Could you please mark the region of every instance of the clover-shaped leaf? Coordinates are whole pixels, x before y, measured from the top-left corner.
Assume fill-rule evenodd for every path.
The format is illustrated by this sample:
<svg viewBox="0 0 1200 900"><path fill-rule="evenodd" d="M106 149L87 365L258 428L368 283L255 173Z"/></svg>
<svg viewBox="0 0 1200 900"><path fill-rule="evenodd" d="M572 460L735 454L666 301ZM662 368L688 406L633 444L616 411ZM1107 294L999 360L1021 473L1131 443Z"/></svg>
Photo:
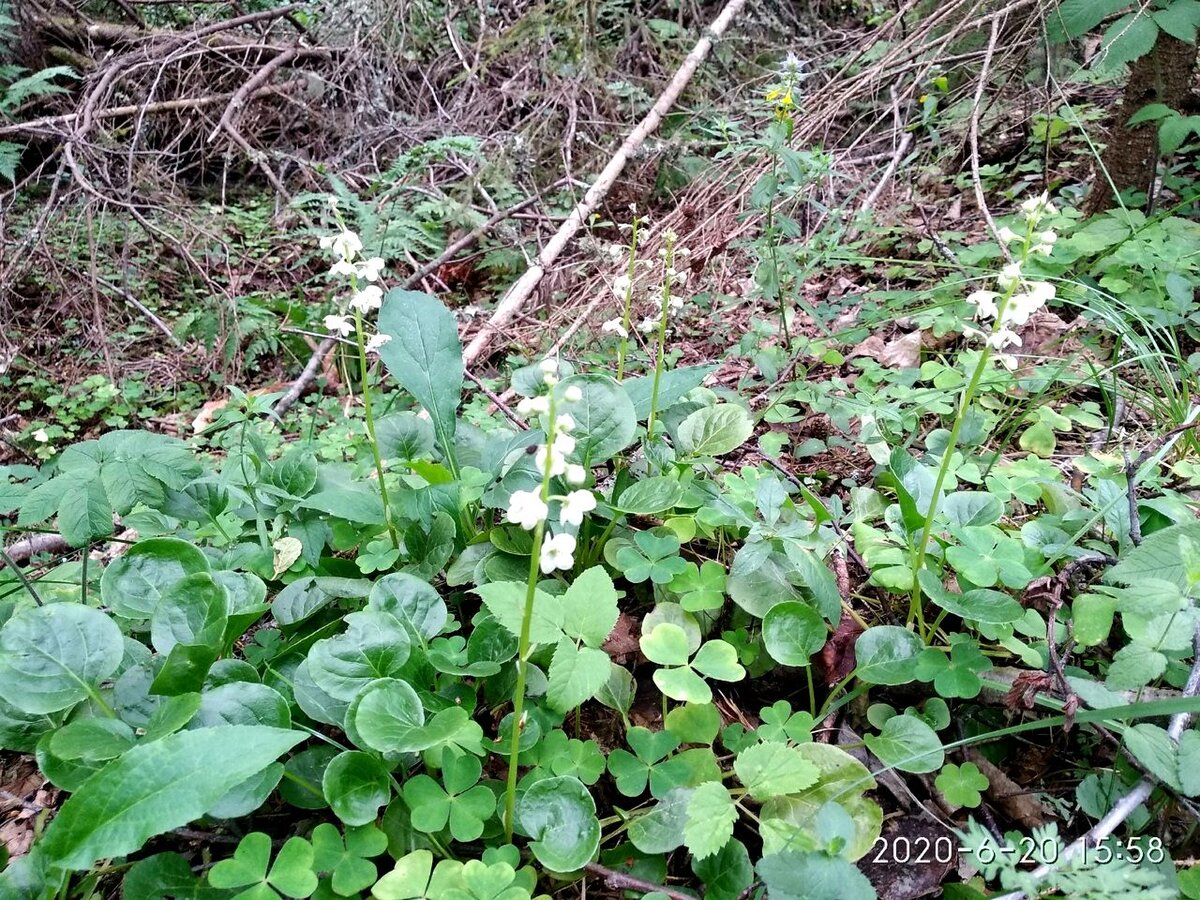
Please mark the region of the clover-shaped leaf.
<svg viewBox="0 0 1200 900"><path fill-rule="evenodd" d="M1020 540L1007 536L998 527L989 526L968 526L957 529L955 533L962 544L948 547L946 551L946 559L960 575L978 587L991 587L999 581L1010 588L1023 588L1033 578L1025 564L1024 546Z"/></svg>
<svg viewBox="0 0 1200 900"><path fill-rule="evenodd" d="M457 840L465 842L474 840L482 834L485 822L495 810L496 796L490 789L478 783L482 772L482 765L474 755L455 755L450 749L443 749L442 785L425 773L407 780L403 788L403 797L411 812L411 826L420 832L433 833L443 830L449 822L451 834Z"/></svg>
<svg viewBox="0 0 1200 900"><path fill-rule="evenodd" d="M641 726L634 726L627 731L626 739L634 753L618 748L610 752L608 759L608 767L615 780L618 791L627 798L641 795L645 790L648 777L654 765L679 746L680 739L668 731L653 732Z"/></svg>
<svg viewBox="0 0 1200 900"><path fill-rule="evenodd" d="M209 883L212 887L229 889L246 888L235 896L234 900L277 900L282 895L289 898L307 898L317 889L318 880L313 870L313 845L299 837L290 838L283 846L270 866L271 839L266 833L252 832L242 839L231 858L216 863L208 874Z"/></svg>
<svg viewBox="0 0 1200 900"><path fill-rule="evenodd" d="M960 640L953 644L949 655L935 648L926 648L917 657L915 673L918 679L925 682L933 682L938 694L944 697L975 698L983 688L978 674L991 668L991 663L982 653L973 640Z"/></svg>
<svg viewBox="0 0 1200 900"><path fill-rule="evenodd" d="M669 584L677 575L686 570L689 564L678 555L681 543L676 535L667 529L661 528L650 531L641 531L634 534L634 546L624 546L616 553L616 563L628 581L638 583L650 580L656 584Z"/></svg>
<svg viewBox="0 0 1200 900"><path fill-rule="evenodd" d="M973 809L981 805L982 799L981 792L988 788L989 780L974 763L966 762L961 767L955 764L946 764L935 780L935 785L949 804Z"/></svg>
<svg viewBox="0 0 1200 900"><path fill-rule="evenodd" d="M812 740L811 730L815 722L813 716L807 712L793 712L789 703L785 700L779 700L771 706L760 710L760 725L757 730L758 737L765 741L782 741L789 740L796 743L804 743Z"/></svg>
<svg viewBox="0 0 1200 900"><path fill-rule="evenodd" d="M313 867L316 872L330 875L332 891L341 896L351 896L374 885L377 878L377 869L371 859L384 853L387 848L387 836L372 824L346 828L345 839L331 823L320 823L312 833Z"/></svg>
<svg viewBox="0 0 1200 900"><path fill-rule="evenodd" d="M708 560L697 566L692 563L686 563L686 567L673 577L668 586L671 592L678 595L680 604L684 609L690 612L710 610L718 610L723 606L725 597L726 569L720 563Z"/></svg>
<svg viewBox="0 0 1200 900"><path fill-rule="evenodd" d="M657 670L653 676L655 683L666 696L676 700L703 704L712 701L712 692L700 673L722 681L738 681L745 677L745 669L739 664L736 649L724 640L709 641L701 646L689 663L689 646L686 632L678 625L668 622L660 622L647 634L643 634L639 644L647 658L665 667Z"/></svg>

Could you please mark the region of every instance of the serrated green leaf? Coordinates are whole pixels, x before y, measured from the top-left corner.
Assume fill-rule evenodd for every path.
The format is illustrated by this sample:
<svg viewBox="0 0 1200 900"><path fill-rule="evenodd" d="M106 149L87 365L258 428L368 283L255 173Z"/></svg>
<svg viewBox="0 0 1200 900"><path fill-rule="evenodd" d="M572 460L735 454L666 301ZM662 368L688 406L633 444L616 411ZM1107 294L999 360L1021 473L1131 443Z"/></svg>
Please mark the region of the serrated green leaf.
<svg viewBox="0 0 1200 900"><path fill-rule="evenodd" d="M687 816L684 828L684 842L694 859L702 859L715 855L728 843L732 836L738 813L727 788L721 782L711 781L698 786L693 792L687 806Z"/></svg>
<svg viewBox="0 0 1200 900"><path fill-rule="evenodd" d="M755 799L765 800L782 795L796 793L810 787L817 779L820 771L795 748L781 742L769 741L749 746L739 754L734 763L734 772Z"/></svg>

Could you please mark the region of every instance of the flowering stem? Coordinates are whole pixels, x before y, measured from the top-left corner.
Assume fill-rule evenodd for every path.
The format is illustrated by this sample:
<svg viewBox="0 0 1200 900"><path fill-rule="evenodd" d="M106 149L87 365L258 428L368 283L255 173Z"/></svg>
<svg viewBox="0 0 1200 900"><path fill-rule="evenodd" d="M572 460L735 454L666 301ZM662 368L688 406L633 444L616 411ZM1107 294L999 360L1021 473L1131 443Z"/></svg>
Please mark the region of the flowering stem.
<svg viewBox="0 0 1200 900"><path fill-rule="evenodd" d="M622 325L623 330L619 345L616 379L619 382L623 380L628 343L628 336L631 325L631 313L633 290L633 282L636 272L639 218L635 213L632 220L629 263L627 270L627 276L629 283L625 291Z"/></svg>
<svg viewBox="0 0 1200 900"><path fill-rule="evenodd" d="M653 440L661 378L664 363L665 343L671 293L673 261L674 257L674 242L668 233L666 241L664 267L664 280L663 284L654 378L652 388L650 408L647 423L647 440Z"/></svg>
<svg viewBox="0 0 1200 900"><path fill-rule="evenodd" d="M354 312L356 331L356 339L360 368L360 374L366 426L370 440L379 486L385 521L394 548L398 550L400 546L399 537L390 513L390 507L384 473L384 469L376 434L371 402L371 394L369 384L369 368L363 336L363 324L361 312L355 307Z"/></svg>
<svg viewBox="0 0 1200 900"><path fill-rule="evenodd" d="M787 321L787 307L781 283L777 251L777 241L775 233L774 220L776 197L772 196L768 203L766 214L765 233L768 243L768 247L779 310L781 333L783 337L785 347L790 347L790 336ZM771 175L772 183L776 183L779 156L776 148L772 147L771 160Z"/></svg>
<svg viewBox="0 0 1200 900"><path fill-rule="evenodd" d="M925 629L921 599L921 588L918 577L923 567L943 488L962 427L982 377L988 366L992 349L991 345L985 342L973 372L961 395L955 418L952 424L935 481L929 506L913 557L912 572L913 583L908 619L909 625L915 620L923 633ZM1015 283L1007 288L998 305L993 333L1001 330L1006 306L1016 287Z"/></svg>
<svg viewBox="0 0 1200 900"><path fill-rule="evenodd" d="M526 594L522 617L517 660L517 676L514 692L509 763L506 785L504 826L507 841L511 842L513 833L515 803L519 764L520 741L522 733L526 679L529 662L531 621L536 592L541 551L546 529L546 521L543 517L537 524L534 530ZM557 433L555 396L553 391L549 392L548 429L545 458L539 497L546 504L550 496L550 484L553 461L553 443Z"/></svg>

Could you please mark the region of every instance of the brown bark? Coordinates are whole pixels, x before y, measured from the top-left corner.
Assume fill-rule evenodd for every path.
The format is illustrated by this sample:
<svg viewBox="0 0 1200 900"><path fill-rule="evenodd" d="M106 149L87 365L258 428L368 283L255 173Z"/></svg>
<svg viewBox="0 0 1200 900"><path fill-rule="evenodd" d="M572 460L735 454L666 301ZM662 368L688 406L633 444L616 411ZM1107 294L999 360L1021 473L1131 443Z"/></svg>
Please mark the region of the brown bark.
<svg viewBox="0 0 1200 900"><path fill-rule="evenodd" d="M1115 205L1114 187L1118 192L1134 189L1149 192L1153 184L1158 156L1157 123L1148 123L1132 127L1127 124L1131 116L1148 104L1161 103L1177 111L1184 107L1188 98L1192 73L1197 53L1196 47L1161 32L1151 51L1131 64L1129 78L1109 131L1108 141L1093 177L1093 183L1085 204L1085 212L1090 215L1105 211Z"/></svg>

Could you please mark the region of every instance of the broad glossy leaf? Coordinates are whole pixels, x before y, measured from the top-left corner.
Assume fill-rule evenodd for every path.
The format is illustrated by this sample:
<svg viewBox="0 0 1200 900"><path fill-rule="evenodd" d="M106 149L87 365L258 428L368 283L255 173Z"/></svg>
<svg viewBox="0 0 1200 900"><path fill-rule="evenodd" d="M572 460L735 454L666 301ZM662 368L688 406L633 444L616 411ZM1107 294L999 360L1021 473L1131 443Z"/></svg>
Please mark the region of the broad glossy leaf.
<svg viewBox="0 0 1200 900"><path fill-rule="evenodd" d="M188 542L172 538L154 538L138 542L129 551L112 562L104 571L101 582L101 591L104 602L118 615L133 619L149 619L160 601L161 595L175 583L187 575L210 571L209 561L200 550Z"/></svg>
<svg viewBox="0 0 1200 900"><path fill-rule="evenodd" d="M348 629L340 635L315 642L308 654L309 673L317 686L333 697L351 701L361 689L375 679L392 677L400 672L409 656L410 644L409 634L400 622L388 614L375 611L363 611L345 616Z"/></svg>
<svg viewBox="0 0 1200 900"><path fill-rule="evenodd" d="M270 765L279 756L306 738L305 733L255 726L230 726L183 731L133 748L100 771L66 801L38 845L45 858L67 870L89 869L97 859L125 856L138 850L153 836L184 825L202 816L230 789Z"/></svg>
<svg viewBox="0 0 1200 900"><path fill-rule="evenodd" d="M685 490L679 479L666 476L653 476L638 480L625 489L614 503L615 508L626 514L651 515L673 508L684 496Z"/></svg>
<svg viewBox="0 0 1200 900"><path fill-rule="evenodd" d="M441 451L448 456L453 456L457 406L461 396L464 373L461 344L455 318L442 302L424 293L393 289L385 296L378 320L379 332L393 338L380 349L380 356L389 372L400 384L429 414Z"/></svg>
<svg viewBox="0 0 1200 900"><path fill-rule="evenodd" d="M804 852L789 848L783 852L766 856L758 863L758 871L773 900L876 900L877 895L871 883L861 871L847 860L817 852Z"/></svg>
<svg viewBox="0 0 1200 900"><path fill-rule="evenodd" d="M124 641L116 624L106 615L92 608L72 603L59 603L22 609L0 627L0 698L23 713L45 714L67 709L87 697L101 681L116 672L124 655Z"/></svg>
<svg viewBox="0 0 1200 900"><path fill-rule="evenodd" d="M704 883L706 900L737 900L745 889L750 886L754 878L754 869L745 846L739 840L729 840L722 849L712 856L692 861L692 871Z"/></svg>
<svg viewBox="0 0 1200 900"><path fill-rule="evenodd" d="M425 717L423 705L415 690L406 682L391 678L381 678L367 685L355 699L351 707L355 728L366 745L375 750L387 753L420 751L429 745L424 735Z"/></svg>
<svg viewBox="0 0 1200 900"><path fill-rule="evenodd" d="M721 404L716 406L703 408L692 413L679 425L676 435L677 446L682 454L693 456L719 456L732 451L743 444L750 436L753 430L753 424L748 413L742 407L731 404Z"/></svg>
<svg viewBox="0 0 1200 900"><path fill-rule="evenodd" d="M113 534L113 510L106 495L103 483L95 478L87 481L74 483L63 495L58 508L58 523L60 532L71 546L80 547L97 538Z"/></svg>
<svg viewBox="0 0 1200 900"><path fill-rule="evenodd" d="M151 641L158 653L167 654L178 644L207 646L216 651L221 647L228 618L228 593L222 585L216 582L210 573L202 572L186 576L164 590L151 618Z"/></svg>
<svg viewBox="0 0 1200 900"><path fill-rule="evenodd" d="M633 404L619 384L609 376L597 374L571 376L555 387L559 411L569 413L576 423L571 435L577 439L576 456L589 465L596 465L606 461L633 442L637 426ZM562 399L566 390L572 386L580 389L583 398L575 403L567 403Z"/></svg>
<svg viewBox="0 0 1200 900"><path fill-rule="evenodd" d="M927 773L940 769L944 761L944 753L941 742L931 727L919 718L909 715L897 715L886 721L880 735L866 735L864 741L869 749L887 766L908 772Z"/></svg>
<svg viewBox="0 0 1200 900"><path fill-rule="evenodd" d="M520 829L533 839L529 847L540 863L552 872L571 872L580 868L592 859L599 847L600 830L595 803L588 789L576 778L567 776L549 778L533 783L518 800L515 816Z"/></svg>
<svg viewBox="0 0 1200 900"><path fill-rule="evenodd" d="M689 392L702 384L705 378L719 367L716 363L678 368L662 372L659 380L658 409L660 413L678 402ZM647 420L650 411L654 379L653 374L634 378L626 378L621 385L633 403L637 420L642 421Z"/></svg>
<svg viewBox="0 0 1200 900"><path fill-rule="evenodd" d="M445 602L438 593L429 583L406 573L393 573L384 576L375 582L371 589L368 608L391 614L405 625L413 635L429 640L438 635L447 621L448 613Z"/></svg>
<svg viewBox="0 0 1200 900"><path fill-rule="evenodd" d="M295 624L309 617L336 599L367 597L372 584L364 579L354 579L306 576L291 583L276 595L272 603L272 612L276 620L285 626Z"/></svg>
<svg viewBox="0 0 1200 900"><path fill-rule="evenodd" d="M344 751L334 758L325 769L322 781L323 792L335 814L347 825L363 825L376 819L380 810L390 799L391 790L387 772L380 761L373 755L359 751Z"/></svg>
<svg viewBox="0 0 1200 900"><path fill-rule="evenodd" d="M924 649L924 642L912 632L899 626L882 625L869 628L859 636L855 644L855 651L857 664L856 673L859 679L869 684L897 685L907 683L915 679L915 664L917 655Z"/></svg>
<svg viewBox="0 0 1200 900"><path fill-rule="evenodd" d="M828 630L822 617L807 604L799 601L788 601L772 607L763 619L762 632L764 645L771 658L783 665L801 667L809 665L812 656L824 646L828 637Z"/></svg>
<svg viewBox="0 0 1200 900"><path fill-rule="evenodd" d="M264 684L239 682L232 682L206 690L201 694L199 708L191 724L196 727L213 727L223 725L262 725L280 728L291 728L290 706L285 698L274 689Z"/></svg>

